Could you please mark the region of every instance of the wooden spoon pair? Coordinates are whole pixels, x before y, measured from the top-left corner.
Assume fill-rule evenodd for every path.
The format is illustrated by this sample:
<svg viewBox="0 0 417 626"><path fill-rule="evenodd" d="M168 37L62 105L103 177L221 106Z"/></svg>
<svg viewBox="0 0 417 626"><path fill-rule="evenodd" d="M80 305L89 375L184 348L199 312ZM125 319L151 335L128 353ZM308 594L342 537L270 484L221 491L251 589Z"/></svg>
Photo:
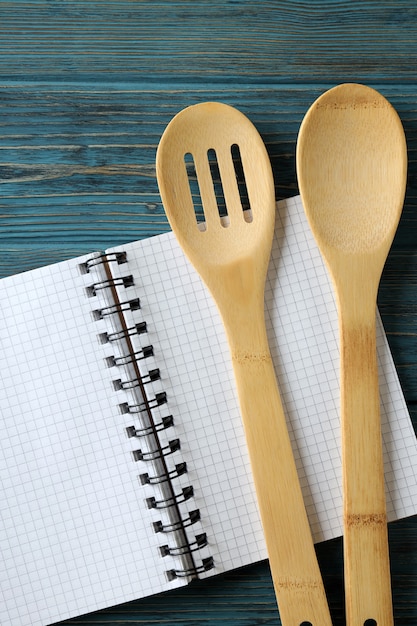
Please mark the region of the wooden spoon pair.
<svg viewBox="0 0 417 626"><path fill-rule="evenodd" d="M230 347L249 452L274 585L283 626L331 626L331 620L309 526L268 345L264 317L264 288L273 235L275 214L274 184L269 160L263 141L249 120L233 108L219 103L206 103L187 108L175 117L164 132L157 153L157 175L161 196L170 225L184 251L209 288L222 316ZM352 426L350 416L343 419L345 460L345 487L354 494L365 490L359 484L360 472L374 470L377 477L369 480L364 510L348 507L346 529L352 539L349 550L348 566L354 580L347 588L354 606L369 589L380 589L379 578L386 578L386 566L380 567L380 555L386 543L386 528L381 481L379 430L376 399L369 404L365 381L359 400L349 400L352 388L366 376L375 397L375 342L373 335L377 281L399 216L405 168L404 143L396 116L389 106L377 108L381 116L366 115L366 124L371 126L374 143L371 147L378 164L369 171L374 178L369 182L355 164L363 159L370 162L366 137L369 128L362 127L363 141L345 143L362 111L367 111L367 88L343 86L329 106L311 109L300 132L298 162L302 189L312 189L306 197L312 229L321 232L319 244L336 251L336 283L343 282L341 309L350 311L343 323L345 328L343 350L348 356L341 362L349 385L344 385L344 404L371 410L374 417L365 416ZM198 227L184 159L189 152L193 155L205 217L205 230ZM251 209L251 220L243 212L230 150L236 143L239 147ZM207 156L215 148L228 215L227 221L220 216ZM359 621L349 621L350 626L390 626L380 609L373 608L389 592L381 586L382 594L372 592L370 612ZM355 219L332 219L331 206L344 214L344 207L354 207ZM347 127L341 116L332 118L331 111L356 111ZM377 577L361 565L373 549L378 550L369 567L376 567ZM360 178L360 184L348 184L346 172ZM379 123L384 125L380 150L376 135L380 129ZM362 259L366 253L367 274L362 273ZM347 162L345 175L339 180L345 158ZM364 450L372 437L371 452ZM341 252L337 253L340 238L342 242ZM362 109L355 103L366 102ZM318 135L320 148L315 147Z"/></svg>

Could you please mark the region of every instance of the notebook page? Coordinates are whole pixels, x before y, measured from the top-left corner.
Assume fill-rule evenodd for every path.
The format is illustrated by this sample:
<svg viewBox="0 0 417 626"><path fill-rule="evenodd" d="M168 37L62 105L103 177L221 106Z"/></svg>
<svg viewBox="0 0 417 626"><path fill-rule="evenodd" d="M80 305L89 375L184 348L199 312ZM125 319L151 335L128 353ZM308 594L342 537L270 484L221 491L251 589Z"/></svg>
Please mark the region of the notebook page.
<svg viewBox="0 0 417 626"><path fill-rule="evenodd" d="M156 538L151 529L152 521L137 482L137 473L130 460L125 431L121 423L109 370L105 368L103 349L97 338L102 322L93 320L91 313L95 298L86 297L86 285L92 278L79 274L78 265L86 258L80 258L5 279L0 282L0 413L0 469L1 535L0 582L0 622L2 626L42 625L157 592L166 588L165 564L158 558Z"/></svg>
<svg viewBox="0 0 417 626"><path fill-rule="evenodd" d="M142 314L148 321L148 341L154 345L156 363L161 370L163 384L168 396L170 411L174 415L176 432L181 440L181 455L189 467L186 480L193 483L196 503L201 510L202 524L208 535L211 553L214 557L215 569L207 575L243 565L266 557L266 553L237 400L229 352L220 318L210 295L179 247L172 233L124 246L142 301ZM299 197L278 204L276 232L266 288L266 314L269 339L312 532L316 543L342 534L342 507L339 408L339 356L337 314L333 292L329 277L308 226ZM416 440L383 330L378 319L378 353L381 391L388 515L390 520L417 513L417 449Z"/></svg>

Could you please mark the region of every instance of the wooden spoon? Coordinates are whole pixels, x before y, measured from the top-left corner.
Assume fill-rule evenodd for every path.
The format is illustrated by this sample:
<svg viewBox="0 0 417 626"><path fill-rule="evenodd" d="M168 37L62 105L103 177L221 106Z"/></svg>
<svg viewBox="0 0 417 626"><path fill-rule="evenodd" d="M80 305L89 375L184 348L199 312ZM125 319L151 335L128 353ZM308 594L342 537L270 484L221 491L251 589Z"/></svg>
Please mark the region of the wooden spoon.
<svg viewBox="0 0 417 626"><path fill-rule="evenodd" d="M258 500L280 614L283 626L327 626L331 624L326 598L313 544L269 349L264 320L264 286L273 238L275 215L274 184L269 159L263 142L253 125L245 116L230 106L218 103L204 103L184 109L168 125L158 147L156 165L158 184L168 220L182 248L208 287L221 313L229 343ZM205 217L205 231L198 227L184 159L189 152L193 155ZM243 212L231 152L236 143L239 147L253 219L249 221ZM228 215L227 221L220 217L208 161L208 150L215 149Z"/></svg>
<svg viewBox="0 0 417 626"><path fill-rule="evenodd" d="M297 149L297 172L302 201L312 230L331 274L337 298L340 331L341 371L341 407L344 509L344 548L347 624L351 626L393 626L380 420L375 328L377 290L382 270L399 221L405 193L407 162L405 137L399 117L386 99L373 89L357 84L343 84L328 91L316 100L307 113L300 128Z"/></svg>

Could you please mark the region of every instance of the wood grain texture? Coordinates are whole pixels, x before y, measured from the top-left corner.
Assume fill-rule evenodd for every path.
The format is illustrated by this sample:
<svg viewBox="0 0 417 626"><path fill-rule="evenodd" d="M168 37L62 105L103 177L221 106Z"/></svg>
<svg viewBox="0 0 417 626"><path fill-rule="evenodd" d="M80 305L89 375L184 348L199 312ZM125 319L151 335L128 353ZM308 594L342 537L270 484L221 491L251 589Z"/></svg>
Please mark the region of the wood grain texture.
<svg viewBox="0 0 417 626"><path fill-rule="evenodd" d="M175 116L164 132L158 147L156 162L156 173L162 201L170 224L179 243L210 291L222 317L231 354L240 408L268 554L268 558L280 615L283 626L297 626L303 622L331 626L331 620L313 542L267 338L264 308L264 290L272 244L276 211L274 181L269 157L259 133L248 118L231 106L211 102L188 107ZM204 213L204 229L199 228L184 159L185 154L192 154ZM243 211L232 153L233 145L238 145L250 206L250 217ZM221 219L208 157L209 150L215 150L227 212Z"/></svg>
<svg viewBox="0 0 417 626"><path fill-rule="evenodd" d="M98 1L24 0L17 3L7 1L0 4L0 23L1 47L6 63L2 74L11 80L39 77L44 80L121 81L135 82L145 77L151 82L229 82L303 82L320 81L325 77L330 83L357 79L359 74L373 80L383 77L396 83L416 80L417 52L415 48L417 10L411 2L343 0L304 1L250 0L165 0L153 2L105 0Z"/></svg>
<svg viewBox="0 0 417 626"><path fill-rule="evenodd" d="M0 276L6 275L98 249L131 241L168 230L155 181L155 152L160 137L168 121L186 105L213 99L236 106L252 120L266 143L274 171L277 199L297 193L295 146L299 125L310 104L328 88L345 81L363 82L379 90L398 109L408 141L409 171L405 207L383 275L379 295L379 305L408 405L417 425L417 11L414 0L327 0L310 2L298 0L234 0L144 1L33 0L14 2L0 0ZM174 592L74 620L72 624L157 624L161 626L279 626L279 621L268 565L262 563ZM408 519L389 525L395 624L399 626L414 626L417 622L417 519ZM341 540L316 546L335 626L344 626Z"/></svg>
<svg viewBox="0 0 417 626"><path fill-rule="evenodd" d="M301 196L309 223L332 279L336 296L340 331L341 431L344 525L343 533L346 610L347 626L361 625L371 618L379 626L393 626L393 619L387 527L376 342L375 313L380 277L399 222L404 200L407 171L407 149L402 125L395 110L380 93L364 85L345 83L329 90L311 105L302 122L297 143L297 172Z"/></svg>

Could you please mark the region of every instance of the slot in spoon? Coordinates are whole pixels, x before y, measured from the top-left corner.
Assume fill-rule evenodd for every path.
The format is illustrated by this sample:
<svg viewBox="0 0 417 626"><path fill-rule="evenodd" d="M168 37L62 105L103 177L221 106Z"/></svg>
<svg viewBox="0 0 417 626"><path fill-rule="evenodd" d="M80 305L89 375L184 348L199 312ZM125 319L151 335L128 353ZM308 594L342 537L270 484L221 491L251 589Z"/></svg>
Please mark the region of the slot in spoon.
<svg viewBox="0 0 417 626"><path fill-rule="evenodd" d="M228 338L238 391L242 416L279 610L283 626L331 626L330 616L310 530L269 349L264 318L264 289L274 230L275 214L274 184L269 158L262 140L252 123L236 109L220 103L204 103L189 107L177 114L167 127L158 146L156 165L160 193L170 225L184 251L209 289L220 311ZM184 159L189 152L193 155L205 217L205 231L198 227ZM230 149L237 143L239 147L252 214L251 221L245 220ZM208 151L214 149L216 153L229 221L220 218L207 157Z"/></svg>
<svg viewBox="0 0 417 626"><path fill-rule="evenodd" d="M344 545L347 626L392 626L393 622L382 451L375 328L377 294L381 273L399 221L405 194L407 159L405 137L399 117L387 100L375 90L359 84L342 84L324 93L309 109L300 128L297 149L297 169L300 192L307 217L334 284L339 316L341 363L341 416L344 506Z"/></svg>

